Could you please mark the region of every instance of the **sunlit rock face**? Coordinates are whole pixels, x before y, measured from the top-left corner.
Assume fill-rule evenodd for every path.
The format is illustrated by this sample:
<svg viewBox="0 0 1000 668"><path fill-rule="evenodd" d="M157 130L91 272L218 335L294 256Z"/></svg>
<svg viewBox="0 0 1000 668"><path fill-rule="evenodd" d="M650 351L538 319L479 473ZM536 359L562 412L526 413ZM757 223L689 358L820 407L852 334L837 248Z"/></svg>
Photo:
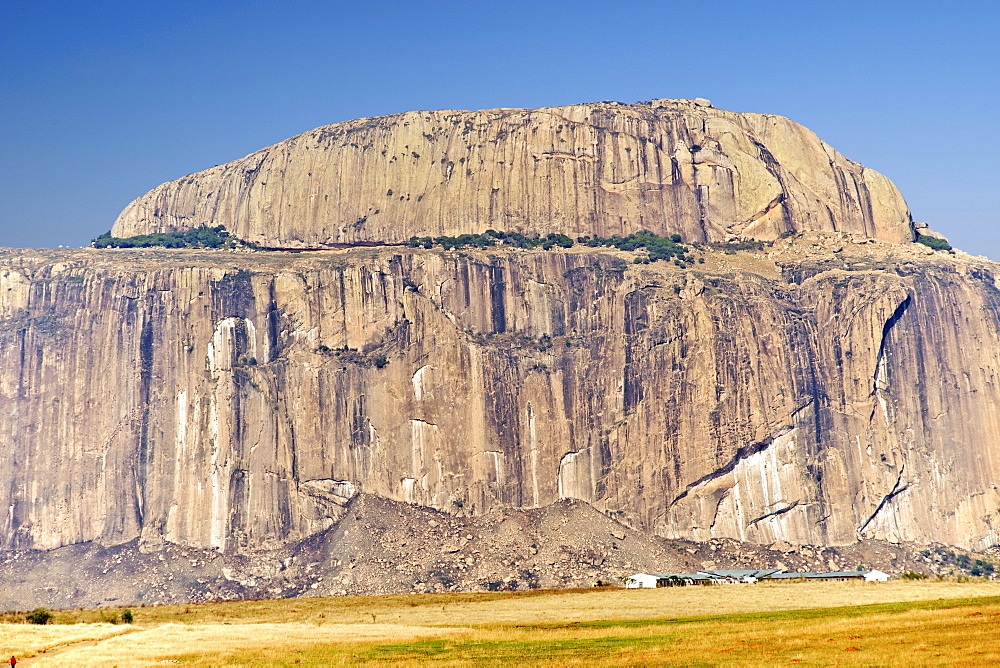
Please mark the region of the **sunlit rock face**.
<svg viewBox="0 0 1000 668"><path fill-rule="evenodd" d="M364 242L402 242L413 236L440 236L496 230L609 236L647 229L663 235L679 233L687 240L722 240L733 235L771 240L784 233L811 230L845 232L891 242L909 241L914 237L909 213L901 194L887 178L844 157L807 129L781 116L731 112L713 108L705 100L656 100L632 105L609 102L538 109L500 109L477 111L424 111L348 121L318 128L236 160L162 185L129 204L112 229L120 237L221 224L239 237L269 247L302 248Z"/></svg>
<svg viewBox="0 0 1000 668"><path fill-rule="evenodd" d="M706 101L655 100L639 104L597 103L545 109L417 112L346 122L313 130L239 160L158 187L128 206L113 227L119 237L217 224L265 248L322 249L298 254L149 250L0 251L0 549L47 549L90 542L157 550L168 543L238 554L290 545L339 523L359 493L477 518L504 508L536 508L575 498L636 529L660 537L844 545L862 538L946 542L974 548L996 544L1000 505L1000 301L995 264L910 243L916 228L898 191L886 178L844 158L809 131L782 117L719 111ZM610 236L645 229L695 242L750 238L775 242L753 251L698 247L698 264L635 264L636 253L594 249L448 251L387 247L332 250L340 245L397 244L410 238L489 230Z"/></svg>
<svg viewBox="0 0 1000 668"><path fill-rule="evenodd" d="M700 540L720 535L761 543L847 544L861 536L979 546L995 542L1000 472L1000 298L994 263L933 252L916 244L856 243L861 237L814 234L779 241L759 252L696 251L706 262L685 270L666 263L634 265L631 253L584 250L460 252L391 249L259 254L182 251L4 251L0 263L0 546L45 549L93 540L112 545L140 537L146 547L166 542L237 552L285 544L331 526L359 491L468 516L508 507L538 508L564 498L582 499L615 519L651 534Z"/></svg>

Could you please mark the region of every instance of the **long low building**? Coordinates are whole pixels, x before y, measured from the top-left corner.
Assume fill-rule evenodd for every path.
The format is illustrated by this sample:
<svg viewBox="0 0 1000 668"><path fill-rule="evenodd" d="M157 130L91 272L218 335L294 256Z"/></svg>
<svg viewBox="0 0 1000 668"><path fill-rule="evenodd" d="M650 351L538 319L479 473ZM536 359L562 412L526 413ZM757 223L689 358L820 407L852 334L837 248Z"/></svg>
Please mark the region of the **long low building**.
<svg viewBox="0 0 1000 668"><path fill-rule="evenodd" d="M883 572L876 570L869 571L847 571L814 573L816 572L789 573L783 572L774 574L769 578L774 579L796 579L819 580L863 580L869 582L883 582L889 580L889 575Z"/></svg>
<svg viewBox="0 0 1000 668"><path fill-rule="evenodd" d="M712 584L753 583L764 579L779 580L797 579L842 581L849 580L862 580L868 582L882 582L889 579L889 575L878 570L862 571L812 572L784 572L779 569L747 569L743 570L700 570L694 573L684 574L650 574L640 573L624 578L625 588L650 588L680 586L691 584Z"/></svg>

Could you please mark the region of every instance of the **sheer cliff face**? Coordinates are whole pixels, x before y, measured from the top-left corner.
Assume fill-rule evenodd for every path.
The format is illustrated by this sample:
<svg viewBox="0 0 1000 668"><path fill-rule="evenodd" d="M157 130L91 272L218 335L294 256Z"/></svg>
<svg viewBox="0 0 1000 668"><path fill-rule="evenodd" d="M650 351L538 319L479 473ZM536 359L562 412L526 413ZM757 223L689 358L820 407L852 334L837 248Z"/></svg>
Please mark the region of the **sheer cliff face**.
<svg viewBox="0 0 1000 668"><path fill-rule="evenodd" d="M901 194L887 178L845 158L805 128L779 116L732 113L684 100L656 100L639 104L598 103L533 110L514 109L417 112L338 123L307 132L238 160L162 185L130 204L114 224L113 235L121 237L221 224L240 237L269 247L318 247L341 243L406 241L411 235L434 236L499 230L608 236L646 229L662 234L680 233L686 240L720 240L732 235L772 240L784 232L810 230L848 232L895 243L913 239L909 213Z"/></svg>
<svg viewBox="0 0 1000 668"><path fill-rule="evenodd" d="M340 518L344 504L359 491L473 516L500 506L537 507L564 498L580 498L633 527L664 536L844 544L864 535L975 546L993 542L1000 499L994 483L1000 476L1000 298L993 263L928 255L918 246L844 242L836 254L818 238L782 240L763 253L707 253L699 271L629 263L632 255L576 251L467 253L370 249L300 255L246 255L176 251L65 251L30 257L7 251L0 259L0 539L4 547L49 548L84 541L165 541L235 551L287 542L325 528Z"/></svg>

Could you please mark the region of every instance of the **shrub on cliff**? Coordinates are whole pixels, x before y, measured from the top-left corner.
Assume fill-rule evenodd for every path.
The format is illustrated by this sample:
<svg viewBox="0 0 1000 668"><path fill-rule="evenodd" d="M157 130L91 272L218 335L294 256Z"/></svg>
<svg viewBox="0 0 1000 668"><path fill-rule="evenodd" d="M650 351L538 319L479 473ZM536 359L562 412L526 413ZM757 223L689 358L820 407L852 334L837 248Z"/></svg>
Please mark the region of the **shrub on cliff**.
<svg viewBox="0 0 1000 668"><path fill-rule="evenodd" d="M952 250L952 247L947 240L926 235L918 235L915 241L931 248L935 250L943 250L947 251Z"/></svg>
<svg viewBox="0 0 1000 668"><path fill-rule="evenodd" d="M563 234L551 233L543 237L525 235L518 232L499 232L491 229L481 234L465 234L454 237L449 236L431 237L421 237L413 236L408 240L407 245L414 248L421 248L429 249L439 245L446 250L451 250L468 247L485 248L500 245L512 246L519 248L541 248L547 251L554 247L569 248L575 244L571 238Z"/></svg>
<svg viewBox="0 0 1000 668"><path fill-rule="evenodd" d="M772 246L774 242L767 242L754 239L734 239L724 242L710 242L703 244L707 247L722 251L728 254L734 254L740 251L758 251L762 250L766 247Z"/></svg>
<svg viewBox="0 0 1000 668"><path fill-rule="evenodd" d="M113 237L109 231L92 240L92 246L96 248L138 248L151 247L182 248L205 248L209 249L230 248L238 246L255 247L255 245L232 236L226 231L223 225L213 227L203 226L196 228L170 233L160 233L122 238Z"/></svg>
<svg viewBox="0 0 1000 668"><path fill-rule="evenodd" d="M688 248L682 244L680 235L675 234L668 237L660 236L646 230L623 237L615 236L608 238L584 236L579 239L580 243L589 247L611 247L627 251L645 250L649 261L663 260L668 261L672 259L678 264L695 262L693 258L687 255Z"/></svg>
<svg viewBox="0 0 1000 668"><path fill-rule="evenodd" d="M576 242L565 234L551 233L545 236L531 236L516 232L500 232L491 229L481 234L465 234L457 236L424 237L412 236L407 243L409 247L430 249L436 246L451 250L468 247L485 248L501 245L527 249L538 248L549 250L553 248L572 248ZM611 247L626 251L636 251L645 250L645 257L635 259L637 264L660 260L673 261L680 266L694 263L695 259L687 254L689 249L681 243L681 236L676 233L666 238L646 230L623 237L615 236L608 238L584 236L579 238L578 242L589 247Z"/></svg>
<svg viewBox="0 0 1000 668"><path fill-rule="evenodd" d="M388 365L390 361L386 355L373 352L365 353L346 346L335 349L325 345L320 345L315 351L321 354L329 355L346 364L351 364L362 367L369 367L373 366L378 369L381 369Z"/></svg>

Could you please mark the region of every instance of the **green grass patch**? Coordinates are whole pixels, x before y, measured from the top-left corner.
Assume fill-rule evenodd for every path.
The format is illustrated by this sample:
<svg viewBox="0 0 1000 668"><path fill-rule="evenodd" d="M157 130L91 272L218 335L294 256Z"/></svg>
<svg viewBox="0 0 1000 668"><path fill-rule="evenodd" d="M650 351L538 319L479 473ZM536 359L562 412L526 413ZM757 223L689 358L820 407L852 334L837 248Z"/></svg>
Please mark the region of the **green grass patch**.
<svg viewBox="0 0 1000 668"><path fill-rule="evenodd" d="M258 651L238 652L224 657L192 654L178 657L182 663L226 665L634 665L771 665L776 662L803 662L812 664L883 665L921 665L947 662L965 652L986 664L1000 657L1000 645L982 642L994 635L994 619L1000 615L1000 597L994 596L784 611L692 617L514 625L478 625L470 635L451 638L390 642L367 642L320 645L270 653Z"/></svg>
<svg viewBox="0 0 1000 668"><path fill-rule="evenodd" d="M565 659L604 661L623 652L653 648L676 641L678 633L660 633L641 637L627 636L606 636L595 638L574 638L551 640L520 640L472 641L434 640L388 645L380 645L358 653L354 656L360 663L383 662L394 662L455 661L463 663L518 664Z"/></svg>
<svg viewBox="0 0 1000 668"><path fill-rule="evenodd" d="M965 607L988 606L1000 606L1000 596L898 602L834 607L700 616L586 621L563 623L556 622L514 626L514 628L528 628L554 630L559 629L593 629L636 628L660 626L711 623L776 622L827 619L852 619L885 614L898 614L916 610L938 610ZM494 625L470 625L470 628L499 628Z"/></svg>

